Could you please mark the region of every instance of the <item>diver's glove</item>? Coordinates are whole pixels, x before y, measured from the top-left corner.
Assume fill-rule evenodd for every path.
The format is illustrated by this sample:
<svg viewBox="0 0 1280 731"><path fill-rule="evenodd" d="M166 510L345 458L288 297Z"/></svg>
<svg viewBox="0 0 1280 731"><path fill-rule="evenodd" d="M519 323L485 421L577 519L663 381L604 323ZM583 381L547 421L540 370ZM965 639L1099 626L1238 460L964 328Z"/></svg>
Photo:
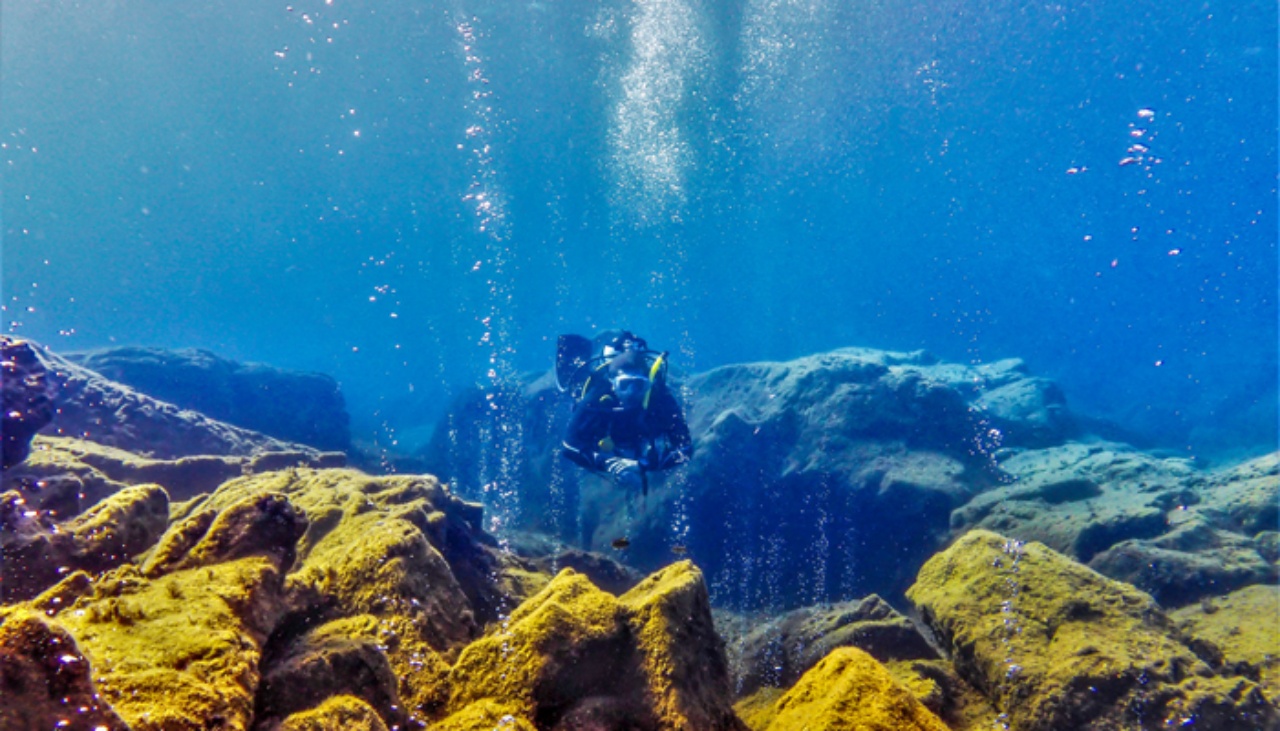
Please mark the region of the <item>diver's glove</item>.
<svg viewBox="0 0 1280 731"><path fill-rule="evenodd" d="M664 470L672 468L686 463L690 461L689 455L683 450L675 450L664 455L658 465L657 469Z"/></svg>
<svg viewBox="0 0 1280 731"><path fill-rule="evenodd" d="M628 488L640 486L642 481L641 466L637 460L619 457L611 457L605 463L606 470L618 486Z"/></svg>

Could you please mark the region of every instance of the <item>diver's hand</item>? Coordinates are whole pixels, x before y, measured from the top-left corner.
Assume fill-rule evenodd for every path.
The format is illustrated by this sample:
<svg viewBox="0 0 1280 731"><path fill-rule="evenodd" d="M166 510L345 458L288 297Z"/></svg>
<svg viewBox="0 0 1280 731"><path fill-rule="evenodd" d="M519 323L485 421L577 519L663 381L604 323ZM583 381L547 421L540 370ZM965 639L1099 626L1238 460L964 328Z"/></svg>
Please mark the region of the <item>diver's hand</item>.
<svg viewBox="0 0 1280 731"><path fill-rule="evenodd" d="M640 464L637 460L618 457L613 457L606 461L606 469L616 484L621 487L628 488L638 487L641 483L642 477Z"/></svg>

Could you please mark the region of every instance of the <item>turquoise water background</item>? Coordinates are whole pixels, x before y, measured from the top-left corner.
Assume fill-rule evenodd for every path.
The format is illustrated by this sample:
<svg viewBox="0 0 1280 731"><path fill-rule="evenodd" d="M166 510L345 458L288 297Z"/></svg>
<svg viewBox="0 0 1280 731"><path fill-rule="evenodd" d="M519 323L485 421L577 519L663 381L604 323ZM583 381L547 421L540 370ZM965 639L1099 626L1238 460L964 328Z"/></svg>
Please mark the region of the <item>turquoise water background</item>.
<svg viewBox="0 0 1280 731"><path fill-rule="evenodd" d="M549 366L556 334L619 326L637 330L689 372L733 362L789 358L849 345L928 351L962 363L1017 357L1062 384L1074 409L1116 421L1154 444L1199 456L1274 448L1277 440L1277 8L1274 2L835 2L640 0L594 2L116 1L29 0L0 7L0 140L5 328L63 351L129 344L208 348L229 357L330 373L341 380L360 438L419 443L456 389Z"/></svg>

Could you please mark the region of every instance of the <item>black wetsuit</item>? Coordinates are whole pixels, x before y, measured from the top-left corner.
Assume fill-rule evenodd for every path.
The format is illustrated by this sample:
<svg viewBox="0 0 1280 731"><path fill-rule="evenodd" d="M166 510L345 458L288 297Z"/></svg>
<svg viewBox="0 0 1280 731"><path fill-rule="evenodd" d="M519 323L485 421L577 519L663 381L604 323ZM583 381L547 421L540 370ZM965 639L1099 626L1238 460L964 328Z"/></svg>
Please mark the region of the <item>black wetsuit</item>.
<svg viewBox="0 0 1280 731"><path fill-rule="evenodd" d="M605 379L600 379L602 386L588 389L588 393L575 407L564 441L563 456L592 471L606 472L610 458L623 457L638 460L646 472L665 470L688 461L692 455L692 440L680 406L663 383L654 384L647 409L618 410L618 399Z"/></svg>

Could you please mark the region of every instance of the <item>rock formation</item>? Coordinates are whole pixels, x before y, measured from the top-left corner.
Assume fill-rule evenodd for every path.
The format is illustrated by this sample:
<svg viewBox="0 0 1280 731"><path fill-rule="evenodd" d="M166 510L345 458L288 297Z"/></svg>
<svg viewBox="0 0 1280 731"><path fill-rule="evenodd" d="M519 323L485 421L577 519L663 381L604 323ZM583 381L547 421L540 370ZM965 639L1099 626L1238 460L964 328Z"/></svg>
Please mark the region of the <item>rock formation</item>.
<svg viewBox="0 0 1280 731"><path fill-rule="evenodd" d="M1001 467L1016 481L984 492L952 513L952 526L958 533L974 527L996 531L1016 539L1039 541L1108 575L1146 590L1165 606L1177 606L1254 583L1275 582L1280 575L1274 548L1280 527L1280 452L1212 472L1199 469L1185 459L1156 457L1116 443L1072 443L1049 449L1024 451L1002 460Z"/></svg>
<svg viewBox="0 0 1280 731"><path fill-rule="evenodd" d="M645 577L595 552L565 546L558 535L512 532L512 513L489 514L428 475L374 476L338 466L341 457L287 445L151 401L90 374L63 391L83 419L85 394L113 393L120 413L98 411L90 440L37 435L28 458L6 468L0 486L0 728L151 729L385 729L612 731L863 729L1161 729L1191 721L1197 729L1277 729L1276 561L1280 553L1277 454L1216 471L1102 442L1043 445L1066 424L1049 387L1026 381L1011 364L992 367L989 384L969 382L980 371L930 362L923 356L844 351L788 364L757 364L693 377L687 389L702 460L652 493L626 544L608 552L636 564L665 564ZM894 580L916 571L908 595L853 595L851 587ZM531 486L520 500L565 507L566 485ZM962 445L1023 423L1019 446ZM607 504L609 491L582 482L583 516ZM1040 536L1061 551L988 532L975 524ZM891 607L910 596L932 635ZM60 384L71 378L49 353L31 350ZM177 429L180 449L156 447L167 425ZM1161 601L1082 563L1156 590ZM600 519L591 533L601 540L616 529ZM218 447L213 455L186 452L202 443ZM529 408L560 409L550 398Z"/></svg>
<svg viewBox="0 0 1280 731"><path fill-rule="evenodd" d="M0 439L3 449L3 468L7 469L22 462L28 455L30 442L35 434L53 419L55 390L33 343L0 335L0 387L3 393L2 425L0 429Z"/></svg>
<svg viewBox="0 0 1280 731"><path fill-rule="evenodd" d="M1047 731L1070 728L1109 729L1161 729L1193 719L1198 729L1269 729L1280 719L1254 680L1228 672L1218 673L1194 652L1169 616L1147 595L1078 564L1039 543L1023 543L975 529L925 564L908 595L944 644L959 674L993 700L1011 727L1025 731Z"/></svg>
<svg viewBox="0 0 1280 731"><path fill-rule="evenodd" d="M206 350L192 349L170 350L140 347L118 347L67 356L70 360L113 381L123 384L155 398L224 422L280 439L328 451L346 451L350 446L349 418L341 391L333 378L323 374L285 370L257 363L243 364L220 357Z"/></svg>
<svg viewBox="0 0 1280 731"><path fill-rule="evenodd" d="M584 549L607 552L614 539L628 537L627 563L649 572L671 561L674 549L693 557L706 573L715 600L743 608L786 607L875 592L900 596L919 565L947 535L951 510L1004 478L991 457L999 447L1053 444L1074 433L1075 425L1053 383L1029 376L1018 360L973 367L944 363L924 353L903 353L849 348L787 362L726 366L673 383L685 406L696 443L694 463L665 478L654 476L648 500L626 495L558 458L558 449L571 404L548 375L526 377L518 391L465 393L436 430L436 441L423 457L432 471L445 476L460 493L480 500L487 484L508 485L511 498L504 501L514 526L552 533ZM688 529L674 535L668 527L679 522ZM740 557L767 555L768 560L743 561Z"/></svg>
<svg viewBox="0 0 1280 731"><path fill-rule="evenodd" d="M42 348L34 347L32 351L46 374L50 388L56 393L56 418L41 432L55 436L72 436L158 459L170 459L198 455L253 455L268 452L319 452L315 449L291 443L218 421L207 416L143 394Z"/></svg>

